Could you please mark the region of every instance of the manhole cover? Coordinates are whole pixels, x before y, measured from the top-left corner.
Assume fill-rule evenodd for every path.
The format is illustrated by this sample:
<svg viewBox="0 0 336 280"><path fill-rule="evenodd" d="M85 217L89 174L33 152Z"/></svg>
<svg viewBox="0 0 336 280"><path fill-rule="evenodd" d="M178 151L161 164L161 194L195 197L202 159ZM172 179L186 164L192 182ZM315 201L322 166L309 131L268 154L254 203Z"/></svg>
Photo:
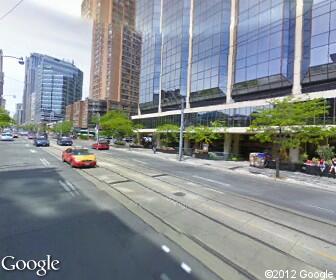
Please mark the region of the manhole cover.
<svg viewBox="0 0 336 280"><path fill-rule="evenodd" d="M179 196L185 196L186 194L182 192L177 192L175 193L174 194L174 195Z"/></svg>

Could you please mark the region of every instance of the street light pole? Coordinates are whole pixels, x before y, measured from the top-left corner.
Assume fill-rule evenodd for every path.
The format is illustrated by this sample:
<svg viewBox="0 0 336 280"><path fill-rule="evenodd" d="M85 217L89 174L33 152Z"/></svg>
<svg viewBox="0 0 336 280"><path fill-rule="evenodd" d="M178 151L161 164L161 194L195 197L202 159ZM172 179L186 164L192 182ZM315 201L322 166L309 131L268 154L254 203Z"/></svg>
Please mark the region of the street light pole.
<svg viewBox="0 0 336 280"><path fill-rule="evenodd" d="M183 157L183 141L184 123L184 97L182 97L181 100L181 111L180 128L179 145L179 161L182 161Z"/></svg>

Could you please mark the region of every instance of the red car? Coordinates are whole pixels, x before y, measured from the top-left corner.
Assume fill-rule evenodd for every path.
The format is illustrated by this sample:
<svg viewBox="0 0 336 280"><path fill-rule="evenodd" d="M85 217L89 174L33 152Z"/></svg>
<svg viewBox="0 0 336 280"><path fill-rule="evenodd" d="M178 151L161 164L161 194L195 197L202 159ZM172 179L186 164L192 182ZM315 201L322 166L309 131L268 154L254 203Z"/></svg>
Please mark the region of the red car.
<svg viewBox="0 0 336 280"><path fill-rule="evenodd" d="M104 140L101 140L97 142L93 144L92 143L92 148L98 150L109 150L109 145L108 141Z"/></svg>
<svg viewBox="0 0 336 280"><path fill-rule="evenodd" d="M79 148L74 148L73 147L66 149L62 154L62 158L63 162L68 162L73 167L95 167L97 162L96 157L97 156L87 150L89 149Z"/></svg>

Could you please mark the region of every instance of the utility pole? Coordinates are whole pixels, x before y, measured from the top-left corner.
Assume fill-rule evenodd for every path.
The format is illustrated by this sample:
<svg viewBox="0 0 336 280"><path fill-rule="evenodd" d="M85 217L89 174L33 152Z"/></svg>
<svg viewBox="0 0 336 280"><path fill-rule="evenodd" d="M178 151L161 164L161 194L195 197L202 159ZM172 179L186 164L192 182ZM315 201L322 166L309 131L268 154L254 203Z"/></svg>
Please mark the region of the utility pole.
<svg viewBox="0 0 336 280"><path fill-rule="evenodd" d="M184 123L184 98L182 95L181 102L181 112L180 129L179 146L179 161L182 161L183 157L183 141Z"/></svg>

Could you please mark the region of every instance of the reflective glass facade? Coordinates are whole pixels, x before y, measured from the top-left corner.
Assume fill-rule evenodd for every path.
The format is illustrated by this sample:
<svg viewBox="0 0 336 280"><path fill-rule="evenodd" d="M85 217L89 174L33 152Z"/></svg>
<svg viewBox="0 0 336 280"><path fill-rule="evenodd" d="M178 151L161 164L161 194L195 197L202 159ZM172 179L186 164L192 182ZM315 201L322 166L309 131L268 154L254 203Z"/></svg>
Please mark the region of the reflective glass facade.
<svg viewBox="0 0 336 280"><path fill-rule="evenodd" d="M336 1L332 0L311 0L305 2L304 27L304 55L303 59L302 72L304 88L308 91L335 88L335 84L330 81L336 79ZM320 82L317 86L312 85L317 82Z"/></svg>
<svg viewBox="0 0 336 280"><path fill-rule="evenodd" d="M291 0L241 0L239 1L235 69L235 83L232 97L240 95L249 94L259 91L291 86L293 78L294 52L295 18L295 1Z"/></svg>
<svg viewBox="0 0 336 280"><path fill-rule="evenodd" d="M191 0L162 0L162 61L161 84L161 105L163 110L172 108L176 108L180 106L180 100L181 96L187 96L188 65L189 55L189 42L190 10Z"/></svg>
<svg viewBox="0 0 336 280"><path fill-rule="evenodd" d="M229 38L231 6L231 0L214 0L210 1L198 0L194 0L193 13L192 54L191 77L191 87L190 102L192 103L197 101L224 97L226 92L227 82L229 43Z"/></svg>
<svg viewBox="0 0 336 280"><path fill-rule="evenodd" d="M65 112L66 106L82 99L82 95L83 73L72 64L61 60L46 56L43 56L40 64L37 69L36 85L35 122L49 122L63 120L65 117Z"/></svg>
<svg viewBox="0 0 336 280"><path fill-rule="evenodd" d="M136 10L137 14L136 25L137 30L141 33L142 39L141 65L140 78L140 106L143 111L158 111L160 88L161 58L161 46L162 40L160 27L161 13L161 0L138 0L136 3Z"/></svg>

